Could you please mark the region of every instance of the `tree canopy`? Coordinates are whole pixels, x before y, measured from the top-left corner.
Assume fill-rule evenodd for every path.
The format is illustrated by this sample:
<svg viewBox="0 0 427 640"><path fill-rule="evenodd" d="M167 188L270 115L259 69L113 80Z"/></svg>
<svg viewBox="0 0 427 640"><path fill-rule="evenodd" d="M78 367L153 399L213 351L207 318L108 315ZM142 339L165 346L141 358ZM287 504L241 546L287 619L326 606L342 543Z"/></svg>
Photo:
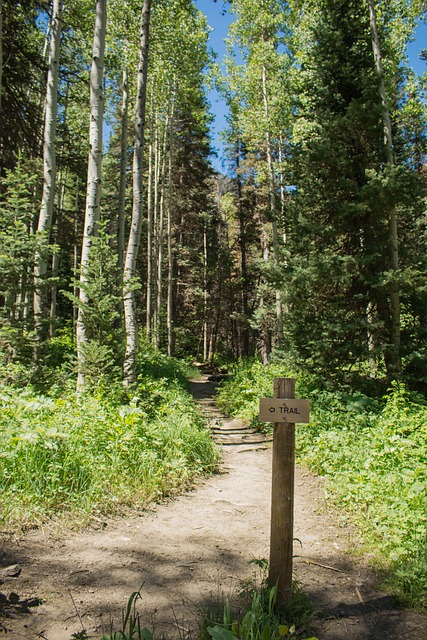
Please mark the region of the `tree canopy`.
<svg viewBox="0 0 427 640"><path fill-rule="evenodd" d="M404 377L415 387L425 389L426 331L423 320L426 310L426 80L409 68L405 48L427 8L422 0L353 0L346 2L327 0L235 0L223 6L232 14L224 70L220 70L208 45L209 22L192 0L119 0L47 3L2 1L1 6L0 112L1 236L0 347L4 363L30 364L39 372L60 334L78 338L77 365L82 384L95 384L97 365L108 376L123 378L131 387L138 374L140 338L161 350L210 362L258 354L265 364L276 357L316 373L323 379L358 385ZM213 80L229 106L228 126L224 134L229 170L223 176L211 167L211 111L206 88Z"/></svg>

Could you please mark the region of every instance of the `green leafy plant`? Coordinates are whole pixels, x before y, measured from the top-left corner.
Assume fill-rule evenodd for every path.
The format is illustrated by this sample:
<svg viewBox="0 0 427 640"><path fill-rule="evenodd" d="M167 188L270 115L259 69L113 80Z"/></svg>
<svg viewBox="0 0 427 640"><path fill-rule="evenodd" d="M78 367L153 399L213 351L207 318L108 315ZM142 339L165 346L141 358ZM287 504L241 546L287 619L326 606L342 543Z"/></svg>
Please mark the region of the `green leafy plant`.
<svg viewBox="0 0 427 640"><path fill-rule="evenodd" d="M140 615L137 610L137 601L142 598L140 591L137 591L132 593L128 601L126 609L122 615L122 620L121 629L113 632L107 635L102 636L101 640L153 640L153 635L146 627L142 626Z"/></svg>
<svg viewBox="0 0 427 640"><path fill-rule="evenodd" d="M153 355L149 374L140 374L133 398L125 397L122 386L98 387L78 397L66 387L55 386L51 395L41 394L30 386L20 389L5 385L0 390L0 518L3 526L12 527L32 526L51 519L67 517L68 522L72 522L75 513L76 527L89 523L93 514L97 518L119 512L125 507L144 508L151 502L181 490L190 484L197 475L215 471L218 454L205 421L182 385L182 370L170 362L167 369L157 365Z"/></svg>
<svg viewBox="0 0 427 640"><path fill-rule="evenodd" d="M103 222L99 224L99 234L92 239L92 243L89 262L85 267L85 281L73 280L71 285L76 286L84 291L87 298L84 303L74 294L68 291L62 293L80 309L86 330L87 342L82 346L81 361L78 365L85 377L85 385L90 389L102 386L108 386L120 377L121 367L121 361L124 349L124 334L119 322L120 316L119 309L122 293L119 284L117 257L111 250L112 237L106 232L107 223Z"/></svg>
<svg viewBox="0 0 427 640"><path fill-rule="evenodd" d="M277 603L278 587L267 584L267 560L256 560L252 562L260 571L243 583L237 599L232 605L230 598L225 598L225 603L216 613L204 617L200 630L200 640L237 640L294 640L301 637L302 628L306 623L311 614L311 608L307 599L296 584L291 602L287 607L279 607ZM313 637L305 640L317 640Z"/></svg>

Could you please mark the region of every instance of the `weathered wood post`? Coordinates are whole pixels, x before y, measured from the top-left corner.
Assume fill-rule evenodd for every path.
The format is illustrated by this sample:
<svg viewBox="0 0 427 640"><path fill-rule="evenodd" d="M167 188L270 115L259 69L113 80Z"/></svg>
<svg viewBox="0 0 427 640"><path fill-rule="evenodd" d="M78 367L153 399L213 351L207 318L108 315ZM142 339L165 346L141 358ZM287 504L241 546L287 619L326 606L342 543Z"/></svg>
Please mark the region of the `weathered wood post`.
<svg viewBox="0 0 427 640"><path fill-rule="evenodd" d="M293 537L294 509L295 440L295 423L287 422L274 423L273 440L272 465L271 514L270 554L269 573L268 579L270 584L278 586L278 601L285 604L289 603L292 595ZM295 379L276 378L274 382L274 397L294 399L295 395Z"/></svg>
<svg viewBox="0 0 427 640"><path fill-rule="evenodd" d="M260 422L274 422L272 461L271 522L270 555L269 572L268 580L270 584L278 586L278 604L286 604L290 602L292 594L293 538L294 508L295 446L295 422L309 422L309 402L305 400L295 400L295 380L290 378L277 378L274 382L274 399L260 399Z"/></svg>

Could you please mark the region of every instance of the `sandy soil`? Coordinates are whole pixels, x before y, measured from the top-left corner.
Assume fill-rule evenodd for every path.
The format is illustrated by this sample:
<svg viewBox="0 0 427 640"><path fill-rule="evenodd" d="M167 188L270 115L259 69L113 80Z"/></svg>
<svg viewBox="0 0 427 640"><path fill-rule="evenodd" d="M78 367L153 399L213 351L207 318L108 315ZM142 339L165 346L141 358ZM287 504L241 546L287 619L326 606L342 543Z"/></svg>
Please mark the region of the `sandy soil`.
<svg viewBox="0 0 427 640"><path fill-rule="evenodd" d="M251 559L268 558L271 473L271 446L261 436L220 415L212 400L213 384L204 379L192 382L193 393L209 417L215 437L222 447L223 455L219 473L197 483L193 490L140 516L102 524L98 530L64 534L59 541L40 529L17 539L3 539L0 546L0 638L4 635L11 640L26 639L68 640L84 628L93 639L110 630L112 620L116 630L123 609L131 593L141 589L142 599L137 606L145 625L168 638L197 638L198 615L221 598L234 592L242 579L252 575ZM353 545L351 529L341 526L325 510L321 480L298 468L296 477L295 532L295 575L312 600L317 613L308 630L322 640L425 640L427 636L427 617L397 607L392 598L375 589L376 576L365 564L357 562L347 552ZM17 564L16 569L1 573L3 569Z"/></svg>

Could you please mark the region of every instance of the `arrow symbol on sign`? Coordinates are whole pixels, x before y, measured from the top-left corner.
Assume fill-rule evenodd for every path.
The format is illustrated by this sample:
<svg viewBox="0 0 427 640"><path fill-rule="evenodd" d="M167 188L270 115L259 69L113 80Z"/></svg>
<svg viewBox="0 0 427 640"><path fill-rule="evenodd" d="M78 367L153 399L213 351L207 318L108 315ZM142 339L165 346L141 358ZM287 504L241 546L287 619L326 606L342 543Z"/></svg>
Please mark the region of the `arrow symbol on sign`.
<svg viewBox="0 0 427 640"><path fill-rule="evenodd" d="M275 413L276 409L274 407L270 407L270 410L269 408L270 413Z"/></svg>

